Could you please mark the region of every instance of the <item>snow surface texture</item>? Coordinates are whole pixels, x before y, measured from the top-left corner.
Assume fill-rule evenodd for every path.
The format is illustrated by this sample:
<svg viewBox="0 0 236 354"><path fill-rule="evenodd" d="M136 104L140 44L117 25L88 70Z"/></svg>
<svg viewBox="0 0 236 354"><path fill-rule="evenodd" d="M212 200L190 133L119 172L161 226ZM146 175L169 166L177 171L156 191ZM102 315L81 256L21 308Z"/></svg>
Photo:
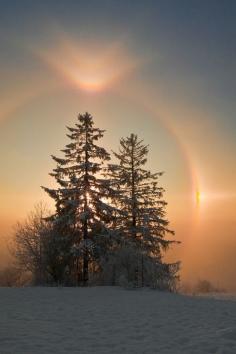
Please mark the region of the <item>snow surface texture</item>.
<svg viewBox="0 0 236 354"><path fill-rule="evenodd" d="M236 302L186 296L159 292L155 290L142 289L138 290L127 290L111 287L96 287L92 288L0 288L0 354L8 354L87 353L161 353L189 353L209 353L219 354L236 353Z"/></svg>

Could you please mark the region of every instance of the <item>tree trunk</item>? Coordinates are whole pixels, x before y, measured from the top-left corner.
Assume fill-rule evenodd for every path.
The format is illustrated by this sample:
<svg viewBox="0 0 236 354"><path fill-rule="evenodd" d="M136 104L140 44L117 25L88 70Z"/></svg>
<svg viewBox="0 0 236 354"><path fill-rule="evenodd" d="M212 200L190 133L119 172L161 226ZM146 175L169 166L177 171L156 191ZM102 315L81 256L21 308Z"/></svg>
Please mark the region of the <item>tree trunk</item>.
<svg viewBox="0 0 236 354"><path fill-rule="evenodd" d="M83 234L84 244L83 265L83 285L87 287L88 279L89 259L88 248L87 250L88 230L87 212L88 204L88 198L87 194L88 190L88 160L89 160L87 147L88 133L88 128L86 124L85 141L86 146L85 149L85 173L84 180L85 184L84 197L84 210L85 214L84 227Z"/></svg>
<svg viewBox="0 0 236 354"><path fill-rule="evenodd" d="M135 184L134 167L134 142L132 139L132 148L131 161L131 165L132 173L131 171L132 187L132 196L131 194L132 202L132 229L133 227L132 234L133 238L136 239L136 208Z"/></svg>

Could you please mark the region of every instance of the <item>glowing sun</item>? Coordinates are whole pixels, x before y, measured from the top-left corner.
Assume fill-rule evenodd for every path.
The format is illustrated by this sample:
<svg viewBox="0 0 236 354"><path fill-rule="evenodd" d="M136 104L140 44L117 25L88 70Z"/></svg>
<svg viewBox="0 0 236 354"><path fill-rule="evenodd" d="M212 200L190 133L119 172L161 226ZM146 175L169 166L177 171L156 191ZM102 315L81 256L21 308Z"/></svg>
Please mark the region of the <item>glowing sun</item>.
<svg viewBox="0 0 236 354"><path fill-rule="evenodd" d="M40 57L71 84L75 85L80 89L91 92L101 91L109 87L117 81L131 72L137 65L137 60L131 57L127 50L120 42L110 43L80 43L64 38L53 49L43 50L39 52Z"/></svg>

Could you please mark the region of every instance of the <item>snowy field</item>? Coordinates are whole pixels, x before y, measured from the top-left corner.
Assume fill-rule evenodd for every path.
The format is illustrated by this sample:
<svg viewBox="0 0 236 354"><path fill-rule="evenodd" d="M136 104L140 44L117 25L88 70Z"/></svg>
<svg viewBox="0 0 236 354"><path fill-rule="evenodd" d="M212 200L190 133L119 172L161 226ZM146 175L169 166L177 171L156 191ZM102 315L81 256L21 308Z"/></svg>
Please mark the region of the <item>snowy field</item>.
<svg viewBox="0 0 236 354"><path fill-rule="evenodd" d="M157 291L145 289L135 290L124 290L119 288L103 287L91 288L0 288L0 354L8 354L87 353L161 353L186 354L196 353L219 354L236 353L236 301L184 296L180 295L163 293Z"/></svg>

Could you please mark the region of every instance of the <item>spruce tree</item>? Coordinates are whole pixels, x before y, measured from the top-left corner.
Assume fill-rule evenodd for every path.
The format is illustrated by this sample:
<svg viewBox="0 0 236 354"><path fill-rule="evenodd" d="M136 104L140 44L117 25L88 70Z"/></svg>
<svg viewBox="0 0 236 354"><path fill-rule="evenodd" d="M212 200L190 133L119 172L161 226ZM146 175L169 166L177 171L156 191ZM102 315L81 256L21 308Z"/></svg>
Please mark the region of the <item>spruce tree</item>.
<svg viewBox="0 0 236 354"><path fill-rule="evenodd" d="M158 267L159 276L164 275L168 278L175 274L178 269L178 263L172 264L164 264L163 259L163 251L166 251L170 244L177 241L170 240L165 237L169 234L173 236L174 232L168 228L169 223L166 217L166 213L165 208L167 204L163 198L164 189L158 185L158 179L163 173L152 173L144 168L147 161L148 150L148 146L144 145L142 140L138 140L137 135L131 134L129 137L120 139L120 145L119 152L114 152L114 156L118 159L118 164L109 164L109 176L119 191L118 199L117 196L114 201L126 214L118 214L117 223L123 231L123 242L125 246L137 248L141 255L141 277L143 286L143 256L153 260Z"/></svg>
<svg viewBox="0 0 236 354"><path fill-rule="evenodd" d="M82 277L83 284L86 285L89 278L89 271L93 272L99 269L101 255L105 253L108 247L110 235L109 230L109 225L112 219L113 208L106 202L112 194L109 181L102 176L105 166L106 161L110 159L109 153L102 147L95 143L103 137L104 131L94 127L93 117L88 113L78 115L78 121L74 127L66 127L70 131L67 135L71 141L62 151L65 158L52 157L57 164L57 166L50 175L54 177L58 185L58 189L42 188L55 200L56 208L56 213L49 218L53 222L55 233L55 238L59 243L57 254L61 258L64 265L64 270L77 276L77 283L79 283Z"/></svg>

